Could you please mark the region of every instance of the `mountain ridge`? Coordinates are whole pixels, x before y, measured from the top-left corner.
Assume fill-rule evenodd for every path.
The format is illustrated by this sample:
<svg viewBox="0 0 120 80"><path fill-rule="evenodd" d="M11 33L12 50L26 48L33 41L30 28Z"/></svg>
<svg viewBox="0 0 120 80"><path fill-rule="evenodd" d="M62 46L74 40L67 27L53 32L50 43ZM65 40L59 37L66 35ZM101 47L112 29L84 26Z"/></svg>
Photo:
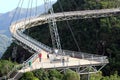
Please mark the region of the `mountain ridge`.
<svg viewBox="0 0 120 80"><path fill-rule="evenodd" d="M19 10L21 10L21 15L18 19L18 17L19 16L15 16L14 15L16 9L17 8L13 9L13 10L6 13L0 15L0 24L1 22L0 27L0 33L1 31L3 35L4 34L8 36L9 38L10 36L9 28L11 21L12 17L14 16L14 17L13 21L11 22L13 22L20 19L27 17L26 16L27 9L23 8L19 8L18 12L17 13L16 11L17 15L19 14ZM42 12L40 11L39 10L37 14L40 12ZM41 6L40 5L40 7L41 7ZM32 10L32 12L33 12L33 11ZM40 13L40 14L41 14L42 13ZM29 16L28 15L28 17L29 17Z"/></svg>
<svg viewBox="0 0 120 80"><path fill-rule="evenodd" d="M5 13L0 13L0 24L1 22L0 27L0 33L7 35L9 37L11 37L9 29L10 23L21 19L26 18L26 13L28 10L28 14L29 13L27 17L30 17L31 16L43 14L45 11L44 4L40 5L36 7L30 8L27 10L27 8L24 8L18 7L12 10ZM57 1L53 1L51 3L53 4ZM15 16L15 11L17 10L16 15L18 16ZM14 17L13 21L12 18L12 17ZM49 8L51 7L50 5ZM37 13L36 11L37 8ZM19 15L20 13L20 17Z"/></svg>
<svg viewBox="0 0 120 80"><path fill-rule="evenodd" d="M1 34L0 35L0 58L1 58L3 54L6 50L8 46L10 46L11 41L12 40L5 35Z"/></svg>
<svg viewBox="0 0 120 80"><path fill-rule="evenodd" d="M3 13L0 13L0 17L2 14Z"/></svg>
<svg viewBox="0 0 120 80"><path fill-rule="evenodd" d="M6 50L9 45L10 47L11 41L12 43L11 39L11 35L9 29L9 25L10 27L11 22L14 22L21 19L26 18L26 12L29 11L29 13L31 9L31 12L33 13L28 14L27 18L28 17L30 17L31 16L43 14L45 12L44 5L39 5L41 6L34 7L30 9L24 8L22 8L18 7L12 10L5 13L0 13L0 24L1 22L0 27L0 59L2 55ZM15 11L17 10L16 15L18 16L15 16ZM56 2L54 1L51 3L53 4ZM20 16L19 15L18 17L19 13L21 13ZM35 11L37 8L37 12ZM14 17L13 19L12 21L12 17ZM50 5L49 8L51 7Z"/></svg>

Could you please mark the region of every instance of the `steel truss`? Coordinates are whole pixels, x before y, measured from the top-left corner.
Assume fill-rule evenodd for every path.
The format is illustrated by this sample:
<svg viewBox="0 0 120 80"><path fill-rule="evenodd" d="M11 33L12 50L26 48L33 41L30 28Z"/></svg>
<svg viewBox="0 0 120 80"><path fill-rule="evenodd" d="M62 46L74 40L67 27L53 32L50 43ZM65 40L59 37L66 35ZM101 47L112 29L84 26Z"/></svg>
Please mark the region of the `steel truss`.
<svg viewBox="0 0 120 80"><path fill-rule="evenodd" d="M88 14L87 11L80 11L68 12L64 12L64 14L62 13L52 13L52 15L48 14L46 15L42 15L44 16L42 20L41 18L39 20L39 17L41 17L41 16L38 17L37 17L36 21L32 21L28 24L25 26L28 28L35 26L40 25L47 23L49 23L49 22L53 24L50 25L53 26L53 25L57 27L56 22L56 21L72 20L80 19L93 18L99 18L112 16L116 16L120 14L120 10L118 11L110 11L114 9L104 9L104 10L104 12L100 13L99 12L103 11L103 10L92 10L88 11ZM56 23L53 23L52 22L51 18L52 20L53 18L53 22L54 22ZM108 10L111 12L106 11ZM49 19L50 21L48 21ZM58 32L57 30L56 32ZM44 19L45 18L47 19Z"/></svg>
<svg viewBox="0 0 120 80"><path fill-rule="evenodd" d="M81 65L77 66L65 67L58 67L60 68L56 67L58 68L53 67L56 69L60 71L60 72L64 72L65 73L67 69L71 69L78 73L78 74L82 75L87 74L91 74L99 72L102 68L103 69L104 66L105 68L106 64L101 64L103 65L86 65L87 66L83 65L85 66L79 66ZM51 68L46 69L49 70L53 68ZM98 68L97 66L98 66L100 67Z"/></svg>
<svg viewBox="0 0 120 80"><path fill-rule="evenodd" d="M60 38L58 32L56 21L56 20L53 15L54 13L53 6L52 8L51 0L44 0L46 13L47 13L47 10L51 11L50 12L50 16L53 16L48 18L47 17L47 22L49 25L50 32L52 41L53 49L53 53L58 54L62 54L60 53L61 51L61 47ZM59 50L57 52L54 50ZM51 6L50 10L49 7L49 6Z"/></svg>
<svg viewBox="0 0 120 80"><path fill-rule="evenodd" d="M60 51L61 48L59 35L58 33L56 21L72 20L77 19L93 18L107 17L110 16L118 15L120 12L120 11L117 7L114 11L114 9L110 9L94 10L78 11L68 12L64 12L64 14L62 13L54 13L53 8L51 8L50 11L51 14L44 15L31 19L31 20L28 24L27 22L24 26L16 25L20 27L19 28L18 30L23 28L24 30L24 27L28 28L33 27L39 25L46 24L44 23L49 23L50 32L51 34L52 42L54 50L57 49L59 49ZM60 69L60 70L65 72L66 69L73 69L81 75L84 74L88 74L95 73L99 71L108 63L110 62L103 63L105 62L103 60L107 60L103 58L103 59L102 62L98 65L93 64L85 65L80 65L80 64L76 66L68 66L57 68L59 67L54 67L52 68ZM14 37L12 38L16 39L15 42L19 45L24 46L22 47L29 50L27 51L33 52L31 53L36 53L35 49L33 49L33 46L26 45L25 43L21 43L23 42L21 41L13 35ZM46 9L48 9L49 0L43 0L48 3L44 3L46 4ZM50 51L51 49L46 48L47 47L42 45L43 48L45 48L42 50L46 49L47 52L47 50ZM17 33L19 37L20 35L22 38L26 38L24 37ZM27 40L30 42L34 44L35 43L31 42L31 40ZM41 48L41 45L39 45L40 46ZM99 68L97 67L100 66ZM100 59L102 59L101 57Z"/></svg>

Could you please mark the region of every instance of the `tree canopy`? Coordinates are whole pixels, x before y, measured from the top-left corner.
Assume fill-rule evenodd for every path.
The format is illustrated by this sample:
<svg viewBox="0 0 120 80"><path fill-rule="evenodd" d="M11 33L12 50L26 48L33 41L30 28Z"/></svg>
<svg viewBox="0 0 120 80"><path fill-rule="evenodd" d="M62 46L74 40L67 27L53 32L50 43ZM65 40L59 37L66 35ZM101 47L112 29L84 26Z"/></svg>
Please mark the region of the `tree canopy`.
<svg viewBox="0 0 120 80"><path fill-rule="evenodd" d="M5 76L8 74L15 65L17 63L10 62L12 61L4 60L0 60L0 77Z"/></svg>

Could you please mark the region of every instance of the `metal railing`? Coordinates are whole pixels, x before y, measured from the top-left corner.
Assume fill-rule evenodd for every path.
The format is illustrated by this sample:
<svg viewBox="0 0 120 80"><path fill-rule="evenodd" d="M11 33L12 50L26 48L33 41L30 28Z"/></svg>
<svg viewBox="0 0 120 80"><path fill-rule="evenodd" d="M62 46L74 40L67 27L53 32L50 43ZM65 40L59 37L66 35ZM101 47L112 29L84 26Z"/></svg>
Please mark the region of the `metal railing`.
<svg viewBox="0 0 120 80"><path fill-rule="evenodd" d="M29 41L34 44L40 48L41 48L47 51L51 52L53 50L48 46L30 37L17 30L18 35Z"/></svg>
<svg viewBox="0 0 120 80"><path fill-rule="evenodd" d="M29 62L33 62L32 63L37 59L38 55L37 54L33 54L32 56L25 61L23 63L24 67L29 66Z"/></svg>
<svg viewBox="0 0 120 80"><path fill-rule="evenodd" d="M18 73L18 72L16 71L21 70L25 67L29 66L29 62L32 61L33 61L37 58L37 54L33 54L33 55L21 64L17 65L14 66L10 72L6 75L2 77L0 77L0 80L5 79L5 80L9 78L13 79L14 80L15 77L13 75L13 77L10 75L14 73L12 72L17 72L15 75L19 74Z"/></svg>
<svg viewBox="0 0 120 80"><path fill-rule="evenodd" d="M28 17L28 19L26 19L26 22L27 23L23 24L25 20L25 19L17 21L17 22L12 23L12 26L9 28L13 28L11 27L17 25L17 34L13 34L12 32L12 34L14 37L15 38L20 41L24 44L28 46L32 49L36 51L37 52L39 52L40 49L42 49L49 52L52 52L52 48L51 48L48 46L24 34L20 31L19 30L20 28L24 28L26 24L27 25L29 22L30 17L29 19ZM88 18L86 17L87 15L89 19L89 17L95 17L95 15L97 15L96 17L102 17L104 15L109 13L112 14L120 12L119 8L115 8L117 9L109 9L95 10L89 11L91 10L82 11L66 12L64 12L65 16L64 17L63 13L57 13L53 14L53 17L56 18L57 21L66 20L74 19L78 19L78 17L81 18ZM106 56L104 56L93 54L85 53L81 52L77 52L73 51L63 50L63 54L64 52L66 56L67 55L77 58L88 60L90 63L91 65L93 61L97 61L99 65L100 64L102 64L106 63L104 64L108 63L108 60ZM54 63L50 64L50 62L42 64L41 62L41 67L44 68L44 66L48 65L49 63L52 68L56 68L60 66L63 67L67 67L71 66L71 64L70 66L70 62L72 61L66 61L64 64L61 62L58 64ZM22 69L27 66L29 66L29 62L32 61L32 62L38 57L37 53L35 54L34 54L21 65L19 66L23 68ZM44 20L48 20L42 16L43 17L38 17L34 18L32 17L31 19L34 19L30 21L31 22L40 21L41 19ZM76 60L78 61L73 61L71 62L75 64L76 65L72 65L72 66L79 65L82 65L80 60ZM6 77L11 76L9 75L17 69L15 68L14 68L10 71L12 72L9 72L7 76L1 77L0 78L0 79L3 78L5 79ZM49 18L51 16L49 15L45 15ZM81 17L82 16L84 17ZM42 22L41 23L42 25Z"/></svg>
<svg viewBox="0 0 120 80"><path fill-rule="evenodd" d="M37 57L37 54L33 54L32 56L22 63L21 69L19 70L23 70L24 68L29 66L29 62L33 62ZM10 79L11 80L15 80L16 77L20 74L22 73L18 72L17 72L15 76ZM18 70L17 69L17 71L18 71Z"/></svg>
<svg viewBox="0 0 120 80"><path fill-rule="evenodd" d="M71 51L67 50L63 50L63 53L65 53L65 55L68 55L75 58L84 59L92 61L98 61L100 62L103 61L101 62L105 61L106 63L110 63L109 62L107 58L107 56L105 56L93 54L81 52ZM107 61L106 62L106 60L107 60Z"/></svg>
<svg viewBox="0 0 120 80"><path fill-rule="evenodd" d="M66 56L67 55L77 58L85 59L90 60L92 60L94 57L94 60L99 60L100 62L101 58L106 59L107 57L108 56L104 56L93 54L81 52L71 51L67 50L63 50L63 54L64 52ZM50 52L51 50L52 52L52 49L44 44L40 42L39 42L36 40L31 38L26 35L21 33L21 32L17 30L17 31L22 38L23 36L24 40L25 38L39 47Z"/></svg>
<svg viewBox="0 0 120 80"><path fill-rule="evenodd" d="M72 67L79 66L94 65L99 65L108 63L106 62L108 61L103 61L103 59L102 59L95 61L94 62L94 57L93 60L88 61L90 60L85 60L86 63L84 63L82 59L80 60L65 60L63 63L61 59L59 62L51 62L53 63L49 62L40 62L40 63L30 67L31 68L30 71L37 69L44 68L52 68L50 69L57 68L63 68L67 67L65 68L70 67L68 68Z"/></svg>

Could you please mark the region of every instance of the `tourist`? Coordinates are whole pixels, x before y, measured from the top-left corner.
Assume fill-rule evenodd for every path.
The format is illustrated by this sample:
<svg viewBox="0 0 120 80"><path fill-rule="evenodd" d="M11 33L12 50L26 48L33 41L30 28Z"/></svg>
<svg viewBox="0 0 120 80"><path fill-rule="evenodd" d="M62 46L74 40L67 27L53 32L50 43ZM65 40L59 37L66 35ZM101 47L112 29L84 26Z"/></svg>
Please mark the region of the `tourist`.
<svg viewBox="0 0 120 80"><path fill-rule="evenodd" d="M62 61L63 67L64 65L65 60L63 56Z"/></svg>
<svg viewBox="0 0 120 80"><path fill-rule="evenodd" d="M41 63L42 56L41 52L39 55L38 53L39 60Z"/></svg>
<svg viewBox="0 0 120 80"><path fill-rule="evenodd" d="M47 59L49 59L49 52L47 55Z"/></svg>

